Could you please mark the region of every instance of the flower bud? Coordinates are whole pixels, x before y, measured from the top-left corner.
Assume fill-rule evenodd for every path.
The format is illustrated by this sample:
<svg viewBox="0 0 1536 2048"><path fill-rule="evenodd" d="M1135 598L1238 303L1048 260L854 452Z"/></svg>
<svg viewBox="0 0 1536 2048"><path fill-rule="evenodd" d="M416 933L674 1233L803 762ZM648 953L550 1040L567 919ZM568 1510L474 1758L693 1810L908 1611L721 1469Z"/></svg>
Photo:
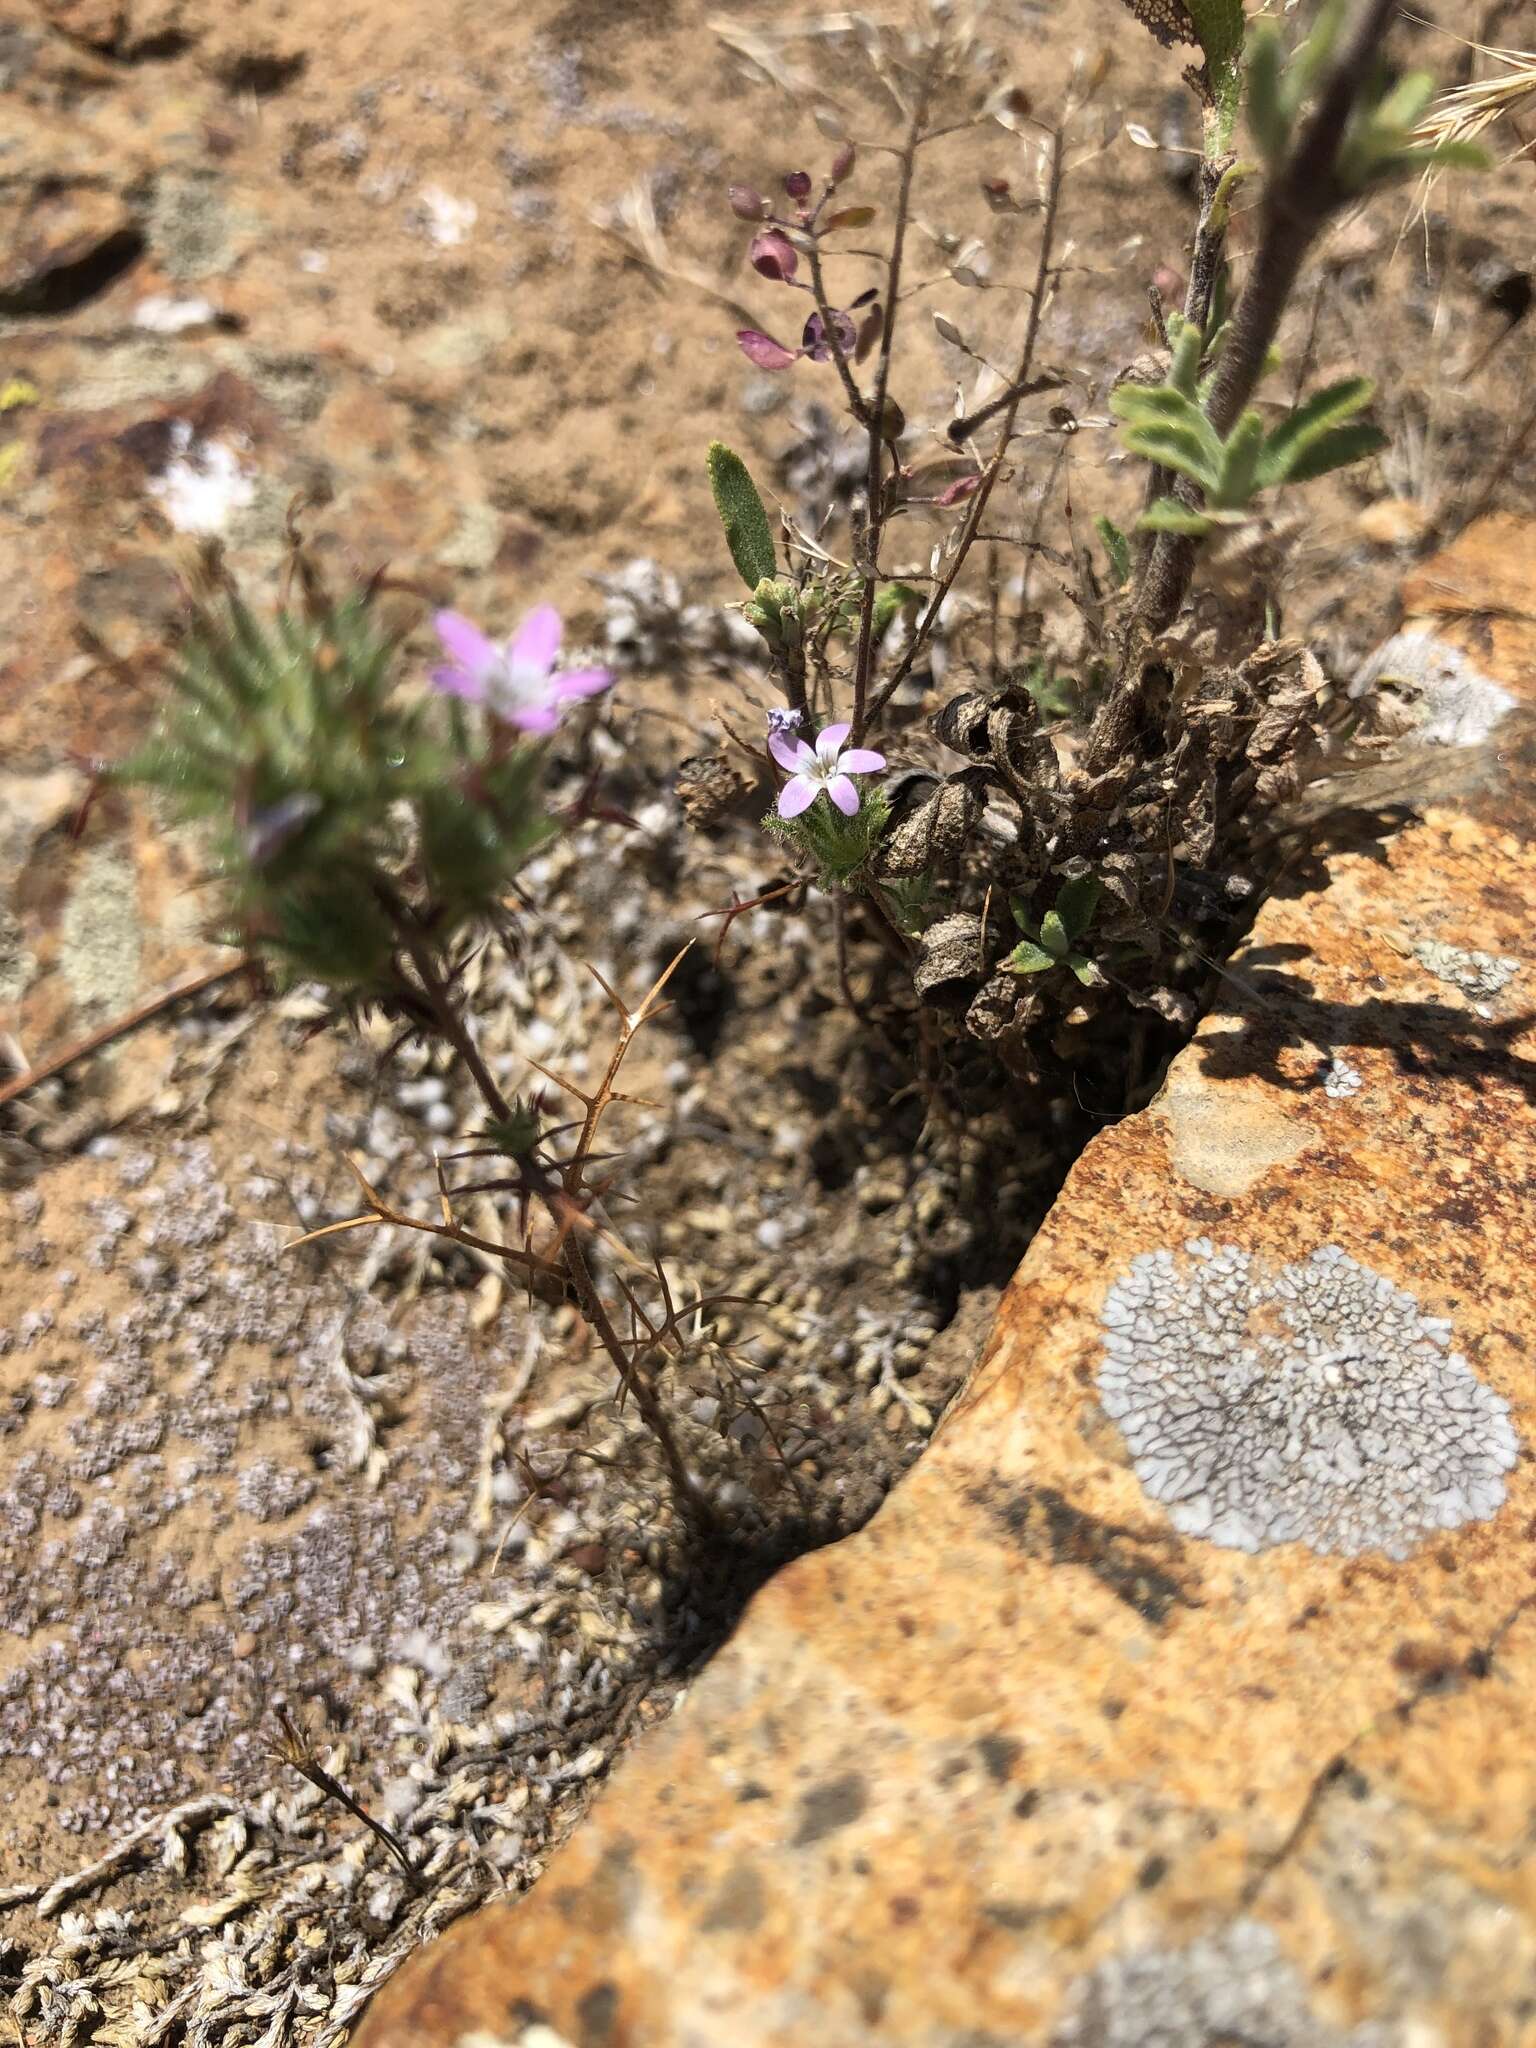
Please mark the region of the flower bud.
<svg viewBox="0 0 1536 2048"><path fill-rule="evenodd" d="M728 194L730 206L737 217L745 221L757 221L766 217L769 211L768 202L753 188L743 185L731 185Z"/></svg>
<svg viewBox="0 0 1536 2048"><path fill-rule="evenodd" d="M851 141L844 144L834 160L829 175L830 183L835 186L841 183L851 172L854 166L857 154L855 145Z"/></svg>
<svg viewBox="0 0 1536 2048"><path fill-rule="evenodd" d="M812 187L812 182L809 172L797 171L786 175L783 182L786 194L792 199L800 201L809 197Z"/></svg>

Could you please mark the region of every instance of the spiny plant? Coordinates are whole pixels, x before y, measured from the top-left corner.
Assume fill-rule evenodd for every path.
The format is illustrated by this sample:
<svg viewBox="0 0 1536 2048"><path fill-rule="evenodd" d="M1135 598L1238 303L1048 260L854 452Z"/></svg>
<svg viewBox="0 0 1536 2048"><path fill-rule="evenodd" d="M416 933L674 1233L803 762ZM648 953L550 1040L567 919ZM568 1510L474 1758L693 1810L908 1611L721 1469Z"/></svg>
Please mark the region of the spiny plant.
<svg viewBox="0 0 1536 2048"><path fill-rule="evenodd" d="M381 621L382 582L333 595L295 534L290 566L302 601L260 621L210 548L188 595L188 629L152 736L112 777L160 793L173 816L204 831L227 937L284 982L301 979L329 992L338 1011L381 1011L400 1032L448 1047L473 1082L484 1112L468 1143L439 1162L441 1213L427 1220L401 1213L355 1169L365 1203L360 1214L310 1232L299 1244L378 1224L427 1233L495 1256L527 1286L554 1300L574 1299L658 1445L682 1511L698 1525L711 1522L712 1506L691 1470L658 1383L664 1363L687 1352L690 1329L716 1305L716 1296L677 1302L658 1268L659 1307L616 1272L617 1303L608 1300L596 1267L599 1137L635 1036L658 1012L675 960L636 1006L602 984L620 1018L612 1049L594 1086L548 1077L581 1106L575 1125L554 1122L542 1097L509 1098L480 1049L460 991L470 954L508 922L507 902L531 855L561 828L546 801L547 742L574 703L608 689L610 672L559 665L560 616L540 606L504 644L450 610L435 616L444 656L425 691L401 676L400 635ZM522 1219L523 1241L495 1243L466 1228L454 1209L458 1193L506 1195ZM536 1238L529 1212L543 1214L548 1231Z"/></svg>
<svg viewBox="0 0 1536 2048"><path fill-rule="evenodd" d="M540 803L538 751L512 744L509 728L468 718L457 702L442 721L429 701L404 699L398 691L394 641L365 590L332 600L316 586L309 607L260 622L210 555L189 604L190 633L171 672L169 694L155 730L141 749L114 772L118 780L160 790L177 820L203 828L228 915L224 937L269 961L280 981L318 978L345 1001L409 1016L419 1008L420 991L404 971L414 952L449 949L470 927L499 919L501 902L523 862L555 829Z"/></svg>

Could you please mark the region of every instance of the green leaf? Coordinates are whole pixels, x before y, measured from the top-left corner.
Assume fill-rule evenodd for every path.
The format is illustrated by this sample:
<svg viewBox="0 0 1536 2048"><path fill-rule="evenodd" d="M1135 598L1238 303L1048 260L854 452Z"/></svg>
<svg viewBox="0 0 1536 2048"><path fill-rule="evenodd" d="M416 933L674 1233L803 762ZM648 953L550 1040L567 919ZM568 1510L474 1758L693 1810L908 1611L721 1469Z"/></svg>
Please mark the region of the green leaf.
<svg viewBox="0 0 1536 2048"><path fill-rule="evenodd" d="M1169 382L1192 400L1195 396L1199 367L1204 351L1204 337L1200 329L1180 316L1181 325L1176 337L1171 321L1168 329L1173 340Z"/></svg>
<svg viewBox="0 0 1536 2048"><path fill-rule="evenodd" d="M1430 146L1404 148L1395 152L1389 161L1376 167L1374 177L1380 181L1413 175L1425 170L1443 168L1488 169L1491 161L1486 151L1473 143L1450 140Z"/></svg>
<svg viewBox="0 0 1536 2048"><path fill-rule="evenodd" d="M1130 452L1185 476L1205 489L1213 491L1219 488L1222 474L1221 444L1217 442L1213 450L1193 428L1166 424L1138 426L1127 429L1122 436L1123 444Z"/></svg>
<svg viewBox="0 0 1536 2048"><path fill-rule="evenodd" d="M1111 574L1112 586L1118 589L1128 581L1131 571L1131 559L1129 543L1123 531L1105 515L1098 515L1094 523L1104 548Z"/></svg>
<svg viewBox="0 0 1536 2048"><path fill-rule="evenodd" d="M1103 884L1097 876L1090 874L1063 883L1056 899L1055 914L1071 940L1075 942L1089 928L1102 893Z"/></svg>
<svg viewBox="0 0 1536 2048"><path fill-rule="evenodd" d="M1056 909L1046 912L1041 921L1040 940L1045 950L1057 961L1063 960L1070 949L1070 936L1061 917Z"/></svg>
<svg viewBox="0 0 1536 2048"><path fill-rule="evenodd" d="M1192 416L1199 416L1199 408L1184 392L1167 383L1149 386L1127 382L1120 385L1110 394L1110 410L1127 424L1191 423Z"/></svg>
<svg viewBox="0 0 1536 2048"><path fill-rule="evenodd" d="M1066 963L1081 985L1092 987L1104 985L1104 977L1094 962L1074 953Z"/></svg>
<svg viewBox="0 0 1536 2048"><path fill-rule="evenodd" d="M1286 481L1294 483L1304 482L1374 455L1387 445L1387 437L1380 428L1369 422L1356 422L1329 430L1315 437L1297 455L1287 472Z"/></svg>
<svg viewBox="0 0 1536 2048"><path fill-rule="evenodd" d="M846 207L830 215L822 224L823 232L867 226L875 218L875 207L867 205Z"/></svg>
<svg viewBox="0 0 1536 2048"><path fill-rule="evenodd" d="M1372 123L1384 129L1396 129L1406 134L1415 128L1434 96L1435 82L1433 75L1425 70L1406 72L1372 110Z"/></svg>
<svg viewBox="0 0 1536 2048"><path fill-rule="evenodd" d="M885 632L893 620L900 612L923 602L922 593L911 586L898 581L882 586L876 594L873 613L874 632L877 638Z"/></svg>
<svg viewBox="0 0 1536 2048"><path fill-rule="evenodd" d="M772 530L760 496L742 459L718 440L709 444L707 466L712 493L733 562L748 588L755 591L760 583L776 576L776 558Z"/></svg>
<svg viewBox="0 0 1536 2048"><path fill-rule="evenodd" d="M1052 955L1033 943L1026 940L1020 943L1003 963L1011 971L1023 974L1033 974L1053 970L1058 963Z"/></svg>
<svg viewBox="0 0 1536 2048"><path fill-rule="evenodd" d="M1345 20L1347 0L1325 0L1318 9L1306 38L1298 47L1287 69L1287 83L1294 115L1331 58Z"/></svg>
<svg viewBox="0 0 1536 2048"><path fill-rule="evenodd" d="M1244 14L1241 0L1186 0L1187 9L1193 21L1206 60L1207 72L1218 106L1225 115L1223 142L1230 129L1240 83L1239 59L1244 35Z"/></svg>
<svg viewBox="0 0 1536 2048"><path fill-rule="evenodd" d="M1261 487L1276 484L1289 478L1297 453L1321 433L1345 420L1369 403L1375 390L1371 379L1362 376L1345 379L1319 390L1298 407L1267 437L1257 470Z"/></svg>
<svg viewBox="0 0 1536 2048"><path fill-rule="evenodd" d="M1247 119L1255 141L1267 161L1273 165L1284 156L1289 140L1289 121L1282 97L1283 52L1280 34L1273 22L1257 22L1250 37L1244 66L1247 90Z"/></svg>
<svg viewBox="0 0 1536 2048"><path fill-rule="evenodd" d="M1160 497L1139 518L1138 525L1142 530L1182 534L1194 537L1202 537L1210 532L1214 522L1197 511L1183 505L1171 497Z"/></svg>
<svg viewBox="0 0 1536 2048"><path fill-rule="evenodd" d="M1213 499L1214 504L1221 508L1241 508L1248 504L1254 493L1259 462L1264 443L1264 427L1261 415L1251 407L1241 415L1224 446L1221 478Z"/></svg>

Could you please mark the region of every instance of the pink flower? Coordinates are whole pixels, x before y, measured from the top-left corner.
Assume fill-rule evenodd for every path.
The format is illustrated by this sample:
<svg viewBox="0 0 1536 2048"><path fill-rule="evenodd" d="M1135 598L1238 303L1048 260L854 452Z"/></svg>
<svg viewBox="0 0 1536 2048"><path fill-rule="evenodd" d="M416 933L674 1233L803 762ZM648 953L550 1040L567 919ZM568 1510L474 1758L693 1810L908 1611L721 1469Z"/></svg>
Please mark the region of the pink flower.
<svg viewBox="0 0 1536 2048"><path fill-rule="evenodd" d="M483 705L494 716L528 733L545 734L557 728L565 701L595 694L610 686L614 678L607 668L559 672L554 668L562 637L560 613L547 604L533 610L506 644L494 642L464 616L444 609L435 616L435 630L450 660L432 671L434 687L446 694Z"/></svg>
<svg viewBox="0 0 1536 2048"><path fill-rule="evenodd" d="M781 817L792 819L806 810L823 790L844 815L852 817L860 808L860 798L850 776L876 772L886 767L885 756L869 749L846 749L842 746L850 731L849 723L828 725L818 735L813 749L807 742L773 732L767 741L771 755L791 776L780 793L777 807Z"/></svg>

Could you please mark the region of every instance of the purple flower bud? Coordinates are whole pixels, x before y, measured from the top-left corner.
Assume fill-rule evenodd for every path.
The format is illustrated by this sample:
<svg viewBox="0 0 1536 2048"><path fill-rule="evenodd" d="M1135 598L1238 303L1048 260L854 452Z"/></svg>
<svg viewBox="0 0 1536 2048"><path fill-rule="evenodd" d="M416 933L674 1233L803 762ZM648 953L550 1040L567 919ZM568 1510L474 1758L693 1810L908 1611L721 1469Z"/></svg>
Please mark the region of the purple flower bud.
<svg viewBox="0 0 1536 2048"><path fill-rule="evenodd" d="M788 282L793 278L798 267L798 255L789 238L777 229L767 229L753 238L749 253L751 263L760 274L778 282Z"/></svg>
<svg viewBox="0 0 1536 2048"><path fill-rule="evenodd" d="M745 329L736 331L736 339L743 352L757 368L767 371L778 371L789 367L797 360L801 351L788 349L768 335L758 330Z"/></svg>
<svg viewBox="0 0 1536 2048"><path fill-rule="evenodd" d="M856 148L852 142L846 142L835 157L829 176L831 184L835 186L841 183L851 173L856 160Z"/></svg>
<svg viewBox="0 0 1536 2048"><path fill-rule="evenodd" d="M742 185L732 185L729 189L729 203L736 216L745 221L757 221L765 218L769 210L767 201L753 188Z"/></svg>
<svg viewBox="0 0 1536 2048"><path fill-rule="evenodd" d="M792 707L774 706L769 708L766 715L769 735L783 736L798 732L803 723L804 715L800 710Z"/></svg>
<svg viewBox="0 0 1536 2048"><path fill-rule="evenodd" d="M798 201L806 199L812 190L812 180L809 173L804 171L797 171L786 175L783 182L786 194L791 198Z"/></svg>

